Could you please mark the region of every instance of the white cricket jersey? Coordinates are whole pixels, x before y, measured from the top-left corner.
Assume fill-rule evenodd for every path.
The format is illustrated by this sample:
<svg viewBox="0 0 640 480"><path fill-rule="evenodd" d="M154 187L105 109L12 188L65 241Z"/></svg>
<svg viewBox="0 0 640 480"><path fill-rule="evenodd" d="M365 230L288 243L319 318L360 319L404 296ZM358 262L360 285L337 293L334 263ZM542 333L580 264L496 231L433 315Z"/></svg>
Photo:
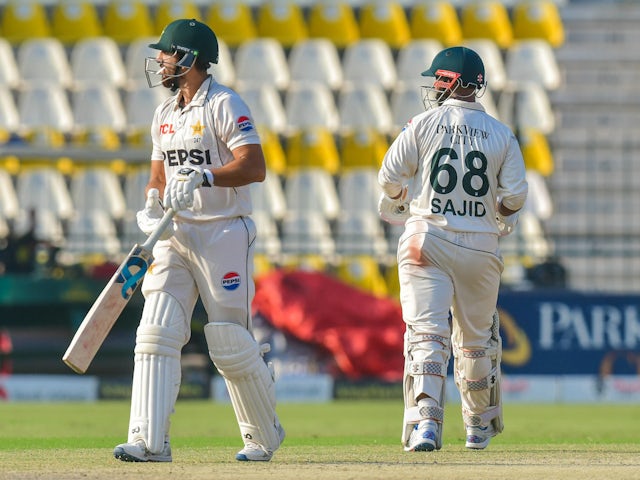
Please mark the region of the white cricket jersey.
<svg viewBox="0 0 640 480"><path fill-rule="evenodd" d="M155 111L151 129L153 145L151 161L164 161L165 177L168 181L179 168L190 165L196 165L205 168L218 168L233 160L232 150L243 145L261 143L255 128L249 108L236 92L218 83L210 76L203 83L190 103L183 108L179 108L180 93L165 100ZM249 215L252 210L250 187L248 185L237 187L201 187L194 192L194 203L192 208L179 212L177 216L184 219L200 221Z"/></svg>
<svg viewBox="0 0 640 480"><path fill-rule="evenodd" d="M448 99L440 106L413 117L394 141L385 155L378 177L380 184L387 195L396 196L406 184L409 188L410 212L412 217L423 217L431 223L452 231L498 233L496 218L496 199L498 194L509 209L516 210L523 206L528 191L523 158L517 141L511 129L486 113L481 103Z"/></svg>

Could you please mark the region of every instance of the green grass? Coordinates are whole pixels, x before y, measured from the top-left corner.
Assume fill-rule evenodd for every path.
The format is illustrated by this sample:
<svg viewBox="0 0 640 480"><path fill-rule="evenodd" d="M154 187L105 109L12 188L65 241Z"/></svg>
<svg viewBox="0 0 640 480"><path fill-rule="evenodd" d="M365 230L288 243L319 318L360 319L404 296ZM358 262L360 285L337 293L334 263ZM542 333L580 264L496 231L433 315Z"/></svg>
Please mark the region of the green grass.
<svg viewBox="0 0 640 480"><path fill-rule="evenodd" d="M204 401L179 401L172 422L171 434L174 460L172 464L124 464L113 459L111 453L114 446L125 441L129 414L128 401L88 403L0 403L0 478L84 479L131 478L141 479L186 478L193 480L216 478L276 478L285 480L378 478L382 479L419 478L416 468L437 469L437 480L464 478L536 478L640 480L640 407L635 405L505 405L505 432L495 438L487 450L476 452L465 449L460 408L457 404L447 405L443 449L429 454L404 453L400 444L402 401L344 401L325 404L281 404L277 409L288 434L285 442L270 464L249 465L234 461L234 454L242 446L231 406Z"/></svg>

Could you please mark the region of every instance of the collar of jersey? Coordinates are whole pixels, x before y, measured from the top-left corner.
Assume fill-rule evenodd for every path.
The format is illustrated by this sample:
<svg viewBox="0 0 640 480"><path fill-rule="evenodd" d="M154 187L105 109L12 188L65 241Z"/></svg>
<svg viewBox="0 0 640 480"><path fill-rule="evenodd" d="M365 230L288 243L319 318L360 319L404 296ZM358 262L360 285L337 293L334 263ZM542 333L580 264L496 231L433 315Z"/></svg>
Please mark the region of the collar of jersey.
<svg viewBox="0 0 640 480"><path fill-rule="evenodd" d="M203 106L205 102L209 89L213 81L213 78L210 74L202 83L195 95L189 104L185 108L185 109L197 106ZM175 108L179 108L180 100L182 95L180 92L176 97L175 104Z"/></svg>
<svg viewBox="0 0 640 480"><path fill-rule="evenodd" d="M472 109L474 110L485 111L485 108L478 101L472 102L468 102L463 100L453 99L448 99L444 101L442 105L448 105L455 106Z"/></svg>

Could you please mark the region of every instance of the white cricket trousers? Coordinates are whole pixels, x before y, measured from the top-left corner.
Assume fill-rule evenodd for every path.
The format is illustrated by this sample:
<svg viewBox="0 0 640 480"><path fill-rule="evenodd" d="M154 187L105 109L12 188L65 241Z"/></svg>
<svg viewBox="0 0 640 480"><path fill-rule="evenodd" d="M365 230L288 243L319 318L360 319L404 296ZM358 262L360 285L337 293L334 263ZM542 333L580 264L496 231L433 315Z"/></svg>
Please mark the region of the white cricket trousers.
<svg viewBox="0 0 640 480"><path fill-rule="evenodd" d="M496 306L503 264L499 251L497 234L453 232L435 226L422 219L408 219L403 235L399 238L398 259L401 303L404 321L421 333L431 333L452 339L453 344L465 349L484 349L489 343L493 316ZM453 317L451 328L449 324L450 308Z"/></svg>

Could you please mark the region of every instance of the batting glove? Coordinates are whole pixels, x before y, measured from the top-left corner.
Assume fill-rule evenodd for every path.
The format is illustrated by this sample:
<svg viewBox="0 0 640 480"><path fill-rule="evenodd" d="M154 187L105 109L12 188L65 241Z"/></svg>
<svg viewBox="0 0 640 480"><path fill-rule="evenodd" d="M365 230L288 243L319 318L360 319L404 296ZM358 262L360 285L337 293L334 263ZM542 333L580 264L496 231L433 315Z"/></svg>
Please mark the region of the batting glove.
<svg viewBox="0 0 640 480"><path fill-rule="evenodd" d="M383 193L379 198L378 207L379 216L383 220L393 225L404 225L405 221L410 217L409 207L409 203L404 199L405 195L403 195L398 199L392 199Z"/></svg>
<svg viewBox="0 0 640 480"><path fill-rule="evenodd" d="M496 221L498 225L499 235L504 236L509 235L514 230L519 218L519 211L507 216L505 216L496 211Z"/></svg>
<svg viewBox="0 0 640 480"><path fill-rule="evenodd" d="M137 223L141 231L147 235L147 236L154 232L164 214L164 210L160 202L158 189L152 188L147 192L147 198L144 209L137 212L136 215ZM168 240L173 234L173 228L170 227L166 228L160 237L160 240Z"/></svg>
<svg viewBox="0 0 640 480"><path fill-rule="evenodd" d="M165 189L164 200L164 204L166 208L171 208L177 211L184 210L193 206L194 198L194 191L202 186L211 187L214 179L211 171L197 166L181 167L170 179Z"/></svg>

